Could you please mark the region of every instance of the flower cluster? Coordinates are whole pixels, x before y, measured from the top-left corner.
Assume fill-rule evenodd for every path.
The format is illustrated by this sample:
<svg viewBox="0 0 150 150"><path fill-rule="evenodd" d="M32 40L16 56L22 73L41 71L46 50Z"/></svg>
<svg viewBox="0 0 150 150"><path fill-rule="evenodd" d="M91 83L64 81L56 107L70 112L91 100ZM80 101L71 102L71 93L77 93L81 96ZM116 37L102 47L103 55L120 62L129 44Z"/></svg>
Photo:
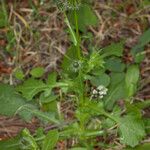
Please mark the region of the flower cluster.
<svg viewBox="0 0 150 150"><path fill-rule="evenodd" d="M60 10L71 10L69 9L74 10L79 9L79 8L81 4L81 0L55 0L55 1L57 4Z"/></svg>
<svg viewBox="0 0 150 150"><path fill-rule="evenodd" d="M102 99L107 93L108 89L102 85L99 86L95 89L93 89L91 98L98 98Z"/></svg>

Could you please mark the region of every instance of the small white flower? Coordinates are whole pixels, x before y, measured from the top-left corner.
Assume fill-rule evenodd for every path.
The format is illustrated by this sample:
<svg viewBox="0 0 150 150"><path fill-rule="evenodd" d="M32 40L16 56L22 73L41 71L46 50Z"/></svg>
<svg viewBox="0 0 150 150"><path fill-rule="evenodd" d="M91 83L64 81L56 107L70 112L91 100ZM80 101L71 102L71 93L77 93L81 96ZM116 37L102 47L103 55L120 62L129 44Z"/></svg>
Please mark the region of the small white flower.
<svg viewBox="0 0 150 150"><path fill-rule="evenodd" d="M102 85L99 86L95 89L93 89L91 98L98 98L102 99L107 93L108 89Z"/></svg>
<svg viewBox="0 0 150 150"><path fill-rule="evenodd" d="M96 88L99 90L101 90L105 87L101 85Z"/></svg>
<svg viewBox="0 0 150 150"><path fill-rule="evenodd" d="M98 91L94 89L92 93L95 94L99 93L98 92Z"/></svg>
<svg viewBox="0 0 150 150"><path fill-rule="evenodd" d="M100 95L99 98L102 99L103 97L103 95Z"/></svg>

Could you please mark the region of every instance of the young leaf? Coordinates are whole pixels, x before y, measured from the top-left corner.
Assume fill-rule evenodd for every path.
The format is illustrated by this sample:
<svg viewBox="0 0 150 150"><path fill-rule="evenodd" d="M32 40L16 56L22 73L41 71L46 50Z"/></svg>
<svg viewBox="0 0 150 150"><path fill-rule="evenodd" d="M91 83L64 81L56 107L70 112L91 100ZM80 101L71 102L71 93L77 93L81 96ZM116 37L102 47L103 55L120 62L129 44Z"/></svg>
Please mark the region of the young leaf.
<svg viewBox="0 0 150 150"><path fill-rule="evenodd" d="M145 128L143 122L140 118L137 118L133 115L127 115L122 118L121 117L119 123L120 135L121 133L120 141L123 143L132 147L134 147L139 144L140 141L144 138L145 134Z"/></svg>
<svg viewBox="0 0 150 150"><path fill-rule="evenodd" d="M57 130L51 130L53 131L49 131L46 136L43 142L42 150L53 150L56 145L59 138L59 134Z"/></svg>
<svg viewBox="0 0 150 150"><path fill-rule="evenodd" d="M24 74L22 70L20 69L19 69L15 71L14 75L17 79L22 80L24 79Z"/></svg>
<svg viewBox="0 0 150 150"><path fill-rule="evenodd" d="M65 19L65 23L66 23L69 29L71 37L72 37L73 42L75 46L77 45L77 41L76 36L71 26L67 17Z"/></svg>
<svg viewBox="0 0 150 150"><path fill-rule="evenodd" d="M99 67L103 68L104 66L104 60L103 59L98 52L93 52L92 54L91 52L90 58L91 59L87 60L87 72L86 70L87 73L93 70L98 67Z"/></svg>
<svg viewBox="0 0 150 150"><path fill-rule="evenodd" d="M25 98L29 101L32 100L35 95L42 91L46 90L48 87L45 83L42 82L44 81L34 79L32 78L31 78L27 80L22 84L24 85L20 85L16 88L17 90L17 91L21 92Z"/></svg>
<svg viewBox="0 0 150 150"><path fill-rule="evenodd" d="M44 68L40 67L35 67L37 68L33 68L30 72L30 73L33 77L37 78L41 77L44 73Z"/></svg>

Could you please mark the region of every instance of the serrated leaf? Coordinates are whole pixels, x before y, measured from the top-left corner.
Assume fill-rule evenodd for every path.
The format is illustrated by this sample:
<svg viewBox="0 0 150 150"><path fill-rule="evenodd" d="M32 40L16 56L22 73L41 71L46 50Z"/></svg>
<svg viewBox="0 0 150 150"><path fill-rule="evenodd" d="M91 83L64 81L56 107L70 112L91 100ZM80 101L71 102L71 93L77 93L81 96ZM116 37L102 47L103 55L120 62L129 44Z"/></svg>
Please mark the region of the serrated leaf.
<svg viewBox="0 0 150 150"><path fill-rule="evenodd" d="M3 115L9 116L13 116L17 114L23 119L26 121L30 121L33 115L31 115L33 114L29 112L31 111L24 110L20 111L21 108L29 104L26 103L26 99L25 99L20 95L16 92L14 87L9 85L4 84L0 84L0 114ZM30 104L30 105L34 107L34 106Z"/></svg>
<svg viewBox="0 0 150 150"><path fill-rule="evenodd" d="M112 43L112 44L108 46L103 48L103 53L105 53L101 55L104 57L107 57L113 55L114 56L118 56L118 57L122 56L124 47L123 48L124 42L120 42L118 43Z"/></svg>
<svg viewBox="0 0 150 150"><path fill-rule="evenodd" d="M127 115L122 118L121 117L119 123L120 135L121 133L120 141L123 143L132 147L134 147L139 144L140 141L144 138L145 134L145 128L142 120L132 115Z"/></svg>
<svg viewBox="0 0 150 150"><path fill-rule="evenodd" d="M3 115L9 116L13 116L16 112L21 106L25 105L25 99L24 99L18 94L16 92L13 87L9 85L3 84L0 83L0 114Z"/></svg>
<svg viewBox="0 0 150 150"><path fill-rule="evenodd" d="M42 150L53 150L56 145L59 138L59 134L57 130L51 130L53 131L49 131L46 136L43 142Z"/></svg>
<svg viewBox="0 0 150 150"><path fill-rule="evenodd" d="M33 68L30 72L30 73L33 77L38 78L42 76L43 76L44 72L44 68L40 67L35 67L37 68Z"/></svg>
<svg viewBox="0 0 150 150"><path fill-rule="evenodd" d="M48 87L43 81L34 79L32 78L31 78L27 80L21 85L17 86L16 90L22 93L22 94L27 100L28 101L32 100L35 95L42 91L46 90Z"/></svg>
<svg viewBox="0 0 150 150"><path fill-rule="evenodd" d="M23 106L17 111L19 112L26 111L33 115L34 116L35 116L39 119L46 124L50 122L54 123L59 124L59 122L56 118L54 113L44 112L43 112L39 110L34 106L29 104L27 104Z"/></svg>

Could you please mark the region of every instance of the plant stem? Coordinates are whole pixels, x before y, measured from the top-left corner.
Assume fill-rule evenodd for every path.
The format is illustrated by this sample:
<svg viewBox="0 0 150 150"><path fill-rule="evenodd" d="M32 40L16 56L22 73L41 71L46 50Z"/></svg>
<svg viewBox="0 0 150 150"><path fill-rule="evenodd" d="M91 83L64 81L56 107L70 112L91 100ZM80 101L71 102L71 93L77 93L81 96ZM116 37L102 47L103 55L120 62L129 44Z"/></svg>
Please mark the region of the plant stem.
<svg viewBox="0 0 150 150"><path fill-rule="evenodd" d="M76 49L77 47L78 58L81 59L80 46L80 37L79 32L78 21L77 12L78 11L74 10L74 16L75 22L76 34L77 44Z"/></svg>

